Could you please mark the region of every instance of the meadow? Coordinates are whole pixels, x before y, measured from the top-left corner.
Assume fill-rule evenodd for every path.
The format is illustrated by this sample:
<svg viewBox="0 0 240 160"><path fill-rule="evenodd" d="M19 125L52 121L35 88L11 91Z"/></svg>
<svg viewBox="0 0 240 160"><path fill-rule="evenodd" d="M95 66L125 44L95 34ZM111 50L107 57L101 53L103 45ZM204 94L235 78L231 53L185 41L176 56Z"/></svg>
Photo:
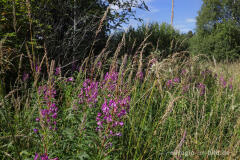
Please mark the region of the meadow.
<svg viewBox="0 0 240 160"><path fill-rule="evenodd" d="M140 26L136 29L131 28L126 32L117 32L112 35L107 34L111 29L111 25L123 24L132 13L131 8L136 6L127 3L123 5L119 4L120 9L126 9L122 14L111 12L110 4L98 4L99 1L85 1L86 5L81 5L83 1L44 1L14 1L10 4L6 0L0 2L6 11L0 13L5 26L0 26L0 36L5 37L0 40L0 160L133 160L214 159L240 159L240 103L239 40L235 28L239 29L239 26L231 23L221 24L210 35L198 29L196 33L183 34L174 29L172 25L155 23ZM77 25L76 18L82 18ZM230 7L224 7L223 12ZM93 7L86 11L89 6Z"/></svg>
<svg viewBox="0 0 240 160"><path fill-rule="evenodd" d="M0 124L1 128L0 137L0 159L38 159L45 160L50 159L54 160L61 159L138 159L234 159L240 158L239 149L240 139L240 109L239 74L234 70L238 64L225 64L209 62L200 56L189 56L185 57L183 53L176 53L161 61L153 54L144 59L141 51L133 57L125 56L118 58L118 48L111 60L107 59L103 53L93 59L81 64L79 68L63 74L61 66L57 66L54 61L46 61L47 74L42 73L41 65L37 66L34 75L24 74L18 84L17 88L1 99L0 116ZM228 68L232 68L232 74ZM90 67L86 67L88 62Z"/></svg>

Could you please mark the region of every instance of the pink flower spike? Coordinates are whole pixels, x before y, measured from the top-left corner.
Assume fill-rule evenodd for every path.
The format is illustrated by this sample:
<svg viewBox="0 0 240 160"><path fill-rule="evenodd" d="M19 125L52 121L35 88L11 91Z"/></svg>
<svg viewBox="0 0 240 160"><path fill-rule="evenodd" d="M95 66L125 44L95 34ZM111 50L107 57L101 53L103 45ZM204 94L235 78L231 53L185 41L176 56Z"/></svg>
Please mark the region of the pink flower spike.
<svg viewBox="0 0 240 160"><path fill-rule="evenodd" d="M55 75L59 75L60 73L60 67L57 67L55 73Z"/></svg>
<svg viewBox="0 0 240 160"><path fill-rule="evenodd" d="M74 78L73 77L69 77L67 80L67 82L73 82L74 80Z"/></svg>
<svg viewBox="0 0 240 160"><path fill-rule="evenodd" d="M122 126L124 125L124 122L119 122L119 125Z"/></svg>
<svg viewBox="0 0 240 160"><path fill-rule="evenodd" d="M36 152L35 155L34 160L36 160L40 157L39 156Z"/></svg>
<svg viewBox="0 0 240 160"><path fill-rule="evenodd" d="M36 120L38 123L40 120L40 118L37 117Z"/></svg>

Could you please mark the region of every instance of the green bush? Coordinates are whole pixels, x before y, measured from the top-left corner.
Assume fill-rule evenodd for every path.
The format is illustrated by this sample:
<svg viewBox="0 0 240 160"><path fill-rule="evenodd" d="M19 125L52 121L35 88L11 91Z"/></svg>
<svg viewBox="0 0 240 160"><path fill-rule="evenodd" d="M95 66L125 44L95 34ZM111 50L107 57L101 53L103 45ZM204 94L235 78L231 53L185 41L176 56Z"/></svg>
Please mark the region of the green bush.
<svg viewBox="0 0 240 160"><path fill-rule="evenodd" d="M141 44L146 38L145 44L148 44L147 45L143 53L144 56L147 56L151 54L151 52L156 51L159 53L162 58L164 58L173 53L179 52L182 51L186 51L188 47L187 38L184 34L181 34L178 30L174 29L170 24L164 23L160 24L156 22L154 23L146 24L142 24L142 25L137 27L136 29L131 27L128 29L125 35L126 37L126 41L125 46L122 52L123 54L127 53L130 55L135 55L138 50L139 46L141 46ZM116 46L120 41L122 38L123 33L122 31L114 34L114 42L112 45Z"/></svg>
<svg viewBox="0 0 240 160"><path fill-rule="evenodd" d="M216 60L220 61L224 61L224 60L228 61L232 61L239 58L240 52L240 27L235 23L231 21L227 21L227 22L216 24L216 29L214 29L211 33L207 34L205 34L202 32L197 33L191 40L190 44L190 49L191 53L195 55L198 54L204 54L210 57L214 57Z"/></svg>

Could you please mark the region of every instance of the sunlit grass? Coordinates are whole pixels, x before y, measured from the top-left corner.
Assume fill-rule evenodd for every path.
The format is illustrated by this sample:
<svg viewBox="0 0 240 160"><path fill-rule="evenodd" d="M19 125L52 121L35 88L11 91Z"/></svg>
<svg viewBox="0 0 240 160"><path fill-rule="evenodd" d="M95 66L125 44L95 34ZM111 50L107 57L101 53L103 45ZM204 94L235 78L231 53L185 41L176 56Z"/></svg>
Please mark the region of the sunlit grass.
<svg viewBox="0 0 240 160"><path fill-rule="evenodd" d="M237 64L228 64L229 73L222 72L221 68L227 65L218 64L214 66L202 64L198 57L190 57L182 61L182 57L178 54L163 61L157 61L142 64L142 76L138 76L140 61L132 68L131 60L117 71L115 64L103 64L102 68L109 65L113 68L109 70L109 76L99 68L92 78L87 70L83 69L70 77L63 77L55 72L55 67L51 65L48 79L38 82L37 87L26 88L25 81L17 97L13 94L6 98L1 100L0 112L1 116L0 155L1 159L32 159L45 154L48 158L71 159L167 159L175 158L192 159L239 159L240 127L240 108L239 104L240 99L238 82L231 81L232 76L237 77ZM41 109L47 109L48 99L58 107L57 115L49 114L50 119L48 123L41 113ZM37 90L41 86L49 87L56 90L56 95L47 99ZM130 96L129 109L127 102L122 99ZM122 116L117 116L121 110L121 106L124 110ZM54 125L56 120L56 129L48 124ZM114 111L115 102L118 108ZM86 77L91 79L86 82Z"/></svg>

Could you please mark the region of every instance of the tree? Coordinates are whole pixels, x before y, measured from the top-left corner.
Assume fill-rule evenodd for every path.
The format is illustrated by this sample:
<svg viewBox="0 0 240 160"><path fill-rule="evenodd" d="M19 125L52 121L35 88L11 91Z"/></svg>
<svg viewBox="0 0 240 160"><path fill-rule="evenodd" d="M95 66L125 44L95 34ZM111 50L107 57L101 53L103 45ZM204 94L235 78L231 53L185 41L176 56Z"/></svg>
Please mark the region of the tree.
<svg viewBox="0 0 240 160"><path fill-rule="evenodd" d="M212 29L215 29L217 24L223 23L227 21L233 21L239 25L240 25L240 0L203 0L203 3L201 9L198 14L197 21L197 29L198 31L211 32Z"/></svg>
<svg viewBox="0 0 240 160"><path fill-rule="evenodd" d="M98 53L101 48L104 44L110 31L121 26L122 24L127 22L131 17L136 18L134 12L131 8L138 8L147 9L147 7L143 0L87 0L89 1L81 0L45 0L41 1L32 1L32 8L36 10L33 11L33 18L39 21L40 27L36 27L35 34L38 29L37 37L43 37L46 43L47 49L49 56L56 60L61 61L62 65L66 64L73 60L72 57L79 59L84 59L88 54L91 48L91 44L96 40L95 46L95 53ZM106 11L109 6L110 10L105 18L103 22L101 22L103 16ZM101 32L99 32L96 38L96 32L99 28L100 22L101 24ZM118 8L116 11L113 7ZM102 41L97 41L99 38Z"/></svg>
<svg viewBox="0 0 240 160"><path fill-rule="evenodd" d="M0 40L5 37L7 37L7 39L4 43L2 48L15 53L11 54L16 56L15 61L11 64L15 64L12 68L0 75L2 85L3 81L7 82L6 87L11 83L15 82L17 76L21 75L23 71L34 72L36 64L39 63L44 53L44 46L48 54L48 58L56 60L57 64L66 65L74 59L72 58L82 60L87 56L93 41L97 41L94 45L94 51L96 54L101 50L108 35L111 30L120 26L131 18L136 18L132 8L138 8L147 9L147 7L143 0L0 0ZM111 7L106 17L102 19L107 8L112 5L119 8L115 10ZM21 61L23 65L20 72L18 71L20 59L22 57ZM101 22L101 33L100 31L96 37L96 32L99 28ZM29 60L31 60L31 65Z"/></svg>
<svg viewBox="0 0 240 160"><path fill-rule="evenodd" d="M239 39L240 32L240 0L203 0L203 3L201 9L198 14L197 21L197 27L195 36L193 36L191 44L191 51L196 54L200 53L202 54L206 54L210 56L214 56L218 60L226 60L224 59L232 60L240 56L240 37Z"/></svg>
<svg viewBox="0 0 240 160"><path fill-rule="evenodd" d="M133 56L138 53L139 49L139 47L146 45L144 48L143 52L142 52L144 57L148 57L149 55L153 53L157 53L159 57L159 59L163 59L174 53L184 51L186 51L187 47L187 43L185 41L187 37L183 35L177 30L175 30L173 26L169 24L165 23L160 24L156 22L152 22L154 23L146 24L142 24L142 25L135 28L130 27L126 33L124 34L125 38L125 40L124 47L118 55L122 56L126 53L128 53L128 55ZM115 48L111 46L117 46L121 41L123 36L123 32L125 32L126 31L122 31L114 34L113 40L110 47ZM141 43L145 42L145 44L144 45Z"/></svg>

